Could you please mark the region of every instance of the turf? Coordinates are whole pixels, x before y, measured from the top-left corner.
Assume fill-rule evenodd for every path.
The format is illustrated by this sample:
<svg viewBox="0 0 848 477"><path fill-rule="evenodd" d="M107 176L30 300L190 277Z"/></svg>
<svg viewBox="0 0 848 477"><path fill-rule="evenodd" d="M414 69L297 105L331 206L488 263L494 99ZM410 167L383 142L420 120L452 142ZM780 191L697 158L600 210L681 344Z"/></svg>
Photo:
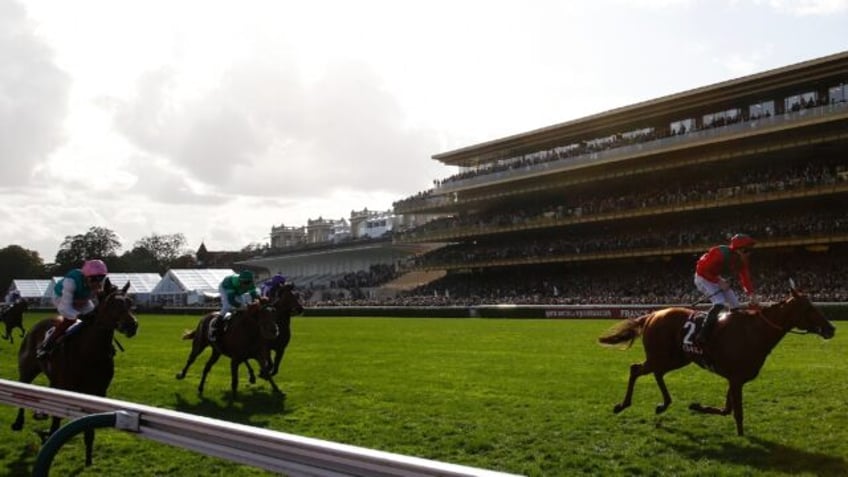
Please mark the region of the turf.
<svg viewBox="0 0 848 477"><path fill-rule="evenodd" d="M373 318L294 318L292 340L277 381L288 394L285 400L272 395L266 382L249 385L243 372L239 397L229 405L229 365L222 359L211 372L203 399L195 392L208 350L180 382L175 379L189 352L189 342L179 340L183 330L194 326L200 317L142 315L138 337L121 340L126 352L117 355L117 372L108 397L229 420L275 430L466 465L535 476L610 475L848 475L848 431L846 341L839 336L827 342L813 336L789 335L772 353L757 380L745 386L746 437L737 437L732 417L695 415L686 408L691 401L723 405L725 385L722 379L692 365L666 376L674 402L666 413L656 417L653 407L662 399L652 378L638 381L632 407L615 416L611 407L623 398L629 365L644 358L640 343L626 351L601 347L594 339L614 321L594 320L521 320ZM55 475L268 475L262 471L167 446L113 430L98 431L92 468L82 467L82 438L75 438L61 450L53 464ZM28 420L24 433L9 431L15 410L6 406L0 409L0 474L28 475L41 442L32 430L46 428L47 423ZM16 345L0 345L0 377L14 380ZM39 315L28 314L28 326Z"/></svg>

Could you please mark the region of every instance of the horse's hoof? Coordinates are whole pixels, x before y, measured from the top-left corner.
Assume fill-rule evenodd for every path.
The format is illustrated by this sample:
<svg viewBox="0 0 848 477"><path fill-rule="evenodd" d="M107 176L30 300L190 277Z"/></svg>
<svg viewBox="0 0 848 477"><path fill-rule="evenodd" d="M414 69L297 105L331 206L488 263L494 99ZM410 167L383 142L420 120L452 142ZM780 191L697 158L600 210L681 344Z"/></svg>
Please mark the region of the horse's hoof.
<svg viewBox="0 0 848 477"><path fill-rule="evenodd" d="M22 430L24 424L16 422L11 425L11 429L14 431L18 431Z"/></svg>
<svg viewBox="0 0 848 477"><path fill-rule="evenodd" d="M688 408L693 411L701 411L702 407L700 404L701 403L691 403Z"/></svg>
<svg viewBox="0 0 848 477"><path fill-rule="evenodd" d="M668 406L663 404L656 406L655 411L656 414L661 414L667 410Z"/></svg>
<svg viewBox="0 0 848 477"><path fill-rule="evenodd" d="M185 375L181 374L182 373L177 373L175 377L176 377L177 380L181 380L184 379Z"/></svg>
<svg viewBox="0 0 848 477"><path fill-rule="evenodd" d="M49 431L36 431L36 433L40 438L41 439L42 445L50 438L51 434L52 433L48 430Z"/></svg>
<svg viewBox="0 0 848 477"><path fill-rule="evenodd" d="M614 414L617 414L624 410L627 407L622 404L616 404L613 410Z"/></svg>

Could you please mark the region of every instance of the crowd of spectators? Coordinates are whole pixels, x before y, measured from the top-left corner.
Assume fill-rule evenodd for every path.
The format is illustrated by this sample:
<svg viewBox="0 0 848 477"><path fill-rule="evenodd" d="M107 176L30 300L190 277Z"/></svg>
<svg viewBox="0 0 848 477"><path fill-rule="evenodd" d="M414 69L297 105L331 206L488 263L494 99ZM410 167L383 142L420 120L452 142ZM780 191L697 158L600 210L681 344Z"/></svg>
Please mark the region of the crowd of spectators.
<svg viewBox="0 0 848 477"><path fill-rule="evenodd" d="M465 170L444 179L434 181L434 189L443 185L491 174L499 173L511 170L530 169L538 165L558 161L572 161L591 154L636 144L642 144L669 137L692 133L699 130L712 129L750 121L756 121L766 117L770 117L772 113L748 116L740 109L737 114L732 115L720 114L713 120L707 123L702 122L698 128L687 127L681 122L666 129L649 127L588 140L490 163L474 169ZM821 95L817 101L811 98L793 103L785 114L797 112L803 109L811 109L836 103ZM433 195L433 190L427 190L394 203L394 207L399 208L419 202ZM845 103L841 99L838 103Z"/></svg>
<svg viewBox="0 0 848 477"><path fill-rule="evenodd" d="M411 238L424 237L435 232L472 228L487 229L510 226L531 226L535 223L546 225L551 220L587 217L613 212L617 213L641 209L670 207L701 204L778 192L792 191L833 185L848 182L848 164L828 162L785 166L772 165L761 169L746 170L736 175L717 175L713 177L700 177L672 184L662 181L648 181L640 186L638 191L618 194L602 191L563 198L561 202L543 206L503 208L489 214L468 214L437 219L398 236Z"/></svg>
<svg viewBox="0 0 848 477"><path fill-rule="evenodd" d="M560 264L553 273L526 265L504 269L491 268L469 273L453 273L425 287L390 299L376 299L363 293L348 293L316 302L323 305L342 305L463 306L486 303L535 304L685 303L698 299L691 284L691 269L697 256L681 258L674 249L695 247L700 250L727 240L733 233L744 232L764 241L793 238L828 237L848 233L848 209L841 207L814 209L804 206L759 209L757 214L746 213L735 217L727 211L717 227L712 221L694 222L683 216L677 220L650 221L643 227L612 221L598 225L560 228L555 235L535 234L524 239L480 236L479 231L531 223L552 218L584 217L654 207L656 212L667 206L691 205L715 200L831 186L848 181L848 167L837 159L829 162L779 166L775 164L762 169L750 169L735 177L724 175L681 183L671 189L662 181L655 181L664 187L646 184L636 192L623 194L586 194L547 208L516 208L483 215L468 215L435 221L416 229L418 233L465 227L478 228L476 240L451 245L417 258L412 267L435 267L460 264L469 269L496 261L595 253L666 249L673 258L668 261L634 263L594 262L590 265ZM764 263L754 268L766 299L777 300L785 294L787 278L791 275L815 292L817 301L848 301L848 291L838 264L848 263L848 252L837 247L826 253L812 254L796 250L780 254L760 251ZM551 223L541 223L539 229L549 228Z"/></svg>
<svg viewBox="0 0 848 477"><path fill-rule="evenodd" d="M772 214L765 214L722 222L720 226L707 222L697 223L681 222L647 224L642 228L612 229L607 227L597 228L593 231L566 229L553 237L522 240L508 239L497 241L461 243L441 248L418 258L417 266L437 267L459 264L470 267L500 260L527 259L541 257L563 256L605 252L628 252L657 249L673 253L676 248L724 243L734 233L743 232L762 239L814 237L848 233L848 208L831 210L809 211L801 209L793 211L779 210Z"/></svg>
<svg viewBox="0 0 848 477"><path fill-rule="evenodd" d="M556 266L499 268L468 273L454 273L410 292L389 299L355 298L334 299L315 302L319 306L468 306L490 304L542 305L547 304L581 305L592 304L646 304L691 305L703 298L693 286L694 263L699 255L673 257L669 260L614 262L587 264L564 264ZM780 252L755 251L752 259L753 279L758 295L766 302L778 301L788 296L789 278L793 279L818 302L848 302L848 284L844 279L843 265L848 262L848 245L817 252L799 250Z"/></svg>

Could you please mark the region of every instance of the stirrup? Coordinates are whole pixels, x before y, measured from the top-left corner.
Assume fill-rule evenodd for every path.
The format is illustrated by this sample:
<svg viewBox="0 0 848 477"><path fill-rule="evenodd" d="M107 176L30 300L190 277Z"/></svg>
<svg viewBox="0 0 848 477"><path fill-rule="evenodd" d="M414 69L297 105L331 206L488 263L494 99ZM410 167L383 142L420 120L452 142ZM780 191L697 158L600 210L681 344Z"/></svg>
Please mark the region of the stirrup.
<svg viewBox="0 0 848 477"><path fill-rule="evenodd" d="M36 354L36 359L44 359L49 356L52 352L56 344L52 343L50 345L46 345L42 343L37 347Z"/></svg>

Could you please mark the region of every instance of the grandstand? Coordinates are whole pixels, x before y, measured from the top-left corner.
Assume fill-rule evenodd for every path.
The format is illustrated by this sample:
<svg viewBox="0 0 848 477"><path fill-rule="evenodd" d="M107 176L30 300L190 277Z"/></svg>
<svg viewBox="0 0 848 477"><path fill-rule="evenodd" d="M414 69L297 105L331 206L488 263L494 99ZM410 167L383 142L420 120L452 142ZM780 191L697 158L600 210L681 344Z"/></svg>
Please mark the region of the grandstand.
<svg viewBox="0 0 848 477"><path fill-rule="evenodd" d="M281 273L291 282L301 288L312 290L318 300L342 295L347 298L352 294L364 293L368 295L393 296L403 287L388 287L382 291L380 285L404 277L407 272L405 265L410 259L437 248L443 244L410 244L394 243L389 236L377 238L364 237L339 243L328 241L272 250L265 255L238 262L237 266L258 270L260 277ZM424 277L434 277L430 272ZM422 276L415 272L414 277Z"/></svg>
<svg viewBox="0 0 848 477"><path fill-rule="evenodd" d="M395 214L439 218L393 235L397 244L449 243L415 259L415 271L447 271L444 276L409 293L421 297L449 294L460 301L524 303L689 303L699 298L692 284L693 263L702 252L739 231L755 236L759 242L753 260L754 282L767 300L785 296L787 279L794 276L819 301L848 302L844 273L848 250L848 96L848 51L688 91L432 156L436 160L462 169L460 173L437 182L434 188L394 203Z"/></svg>

